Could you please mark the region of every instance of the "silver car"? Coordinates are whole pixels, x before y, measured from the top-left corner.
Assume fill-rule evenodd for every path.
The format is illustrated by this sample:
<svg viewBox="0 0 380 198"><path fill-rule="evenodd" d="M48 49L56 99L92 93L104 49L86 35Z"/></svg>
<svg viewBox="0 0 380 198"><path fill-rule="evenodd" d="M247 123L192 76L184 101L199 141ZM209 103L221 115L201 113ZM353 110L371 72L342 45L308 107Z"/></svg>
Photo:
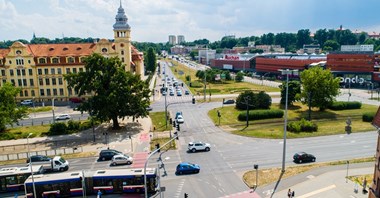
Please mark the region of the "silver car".
<svg viewBox="0 0 380 198"><path fill-rule="evenodd" d="M120 155L114 155L112 159L111 165L113 166L122 164L126 164L129 165L133 163L133 158L129 156L122 154L118 154Z"/></svg>

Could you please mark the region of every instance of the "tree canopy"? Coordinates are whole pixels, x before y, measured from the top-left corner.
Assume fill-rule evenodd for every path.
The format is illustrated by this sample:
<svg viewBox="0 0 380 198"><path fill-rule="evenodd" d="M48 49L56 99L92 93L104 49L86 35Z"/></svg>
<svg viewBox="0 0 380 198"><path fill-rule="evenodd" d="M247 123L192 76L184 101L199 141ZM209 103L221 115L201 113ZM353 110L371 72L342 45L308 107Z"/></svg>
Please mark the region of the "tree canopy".
<svg viewBox="0 0 380 198"><path fill-rule="evenodd" d="M289 81L288 84L288 105L292 105L297 99L297 95L301 93L301 85L299 81ZM286 102L286 82L285 80L282 84L282 85L279 86L281 90L281 97L280 104L284 105Z"/></svg>
<svg viewBox="0 0 380 198"><path fill-rule="evenodd" d="M156 64L157 60L156 55L154 50L151 46L145 54L144 61L146 68L147 73L148 71L152 73L153 74L155 72L157 63Z"/></svg>
<svg viewBox="0 0 380 198"><path fill-rule="evenodd" d="M0 86L0 132L4 132L6 129L6 125L13 125L13 124L18 122L18 120L26 116L27 116L27 114L26 107L22 106L17 106L16 100L15 99L17 95L21 90L20 88L17 88L13 86L13 85L9 83L5 83L1 88Z"/></svg>
<svg viewBox="0 0 380 198"><path fill-rule="evenodd" d="M302 90L300 96L301 100L303 104L308 104L308 94L312 95L311 96L310 105L312 107L318 107L322 111L326 109L330 104L332 104L336 97L339 93L339 79L333 77L333 75L329 69L325 70L322 67L316 66L302 72L301 72L300 76L302 84Z"/></svg>
<svg viewBox="0 0 380 198"><path fill-rule="evenodd" d="M90 94L89 99L80 104L78 108L81 111L87 111L90 115L103 122L112 120L114 129L120 128L118 120L128 116L137 118L141 117L145 117L149 114L146 110L150 103L149 97L150 91L147 83L141 80L139 75L135 75L125 71L125 67L117 57L106 58L98 54L93 54L85 59L85 71L77 73L72 73L65 75L69 88L73 88L77 91L79 96Z"/></svg>

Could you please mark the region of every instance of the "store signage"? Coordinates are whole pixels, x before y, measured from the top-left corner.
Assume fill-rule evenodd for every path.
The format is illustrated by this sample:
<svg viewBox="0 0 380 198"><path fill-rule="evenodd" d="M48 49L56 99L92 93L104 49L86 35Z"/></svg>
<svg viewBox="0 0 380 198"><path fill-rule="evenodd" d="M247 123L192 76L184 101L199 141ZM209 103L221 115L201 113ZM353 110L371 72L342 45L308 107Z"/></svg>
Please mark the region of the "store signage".
<svg viewBox="0 0 380 198"><path fill-rule="evenodd" d="M229 55L225 55L224 58L226 60L239 60L239 56Z"/></svg>
<svg viewBox="0 0 380 198"><path fill-rule="evenodd" d="M358 83L361 84L365 82L365 79L357 76L356 76L352 78L348 77L340 77L340 83L349 83L354 84Z"/></svg>

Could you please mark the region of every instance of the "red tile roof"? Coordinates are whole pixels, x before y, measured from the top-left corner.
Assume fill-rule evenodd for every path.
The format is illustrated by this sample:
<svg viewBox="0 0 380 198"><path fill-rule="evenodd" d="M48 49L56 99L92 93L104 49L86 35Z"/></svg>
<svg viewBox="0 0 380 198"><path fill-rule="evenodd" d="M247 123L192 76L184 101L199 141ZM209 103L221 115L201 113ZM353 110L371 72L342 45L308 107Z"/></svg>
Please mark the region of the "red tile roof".
<svg viewBox="0 0 380 198"><path fill-rule="evenodd" d="M0 49L0 58L3 58L7 56L10 51L10 49Z"/></svg>
<svg viewBox="0 0 380 198"><path fill-rule="evenodd" d="M86 56L90 55L94 52L96 44L92 43L76 43L74 44L32 44L28 45L33 55L39 57L44 57L63 56Z"/></svg>

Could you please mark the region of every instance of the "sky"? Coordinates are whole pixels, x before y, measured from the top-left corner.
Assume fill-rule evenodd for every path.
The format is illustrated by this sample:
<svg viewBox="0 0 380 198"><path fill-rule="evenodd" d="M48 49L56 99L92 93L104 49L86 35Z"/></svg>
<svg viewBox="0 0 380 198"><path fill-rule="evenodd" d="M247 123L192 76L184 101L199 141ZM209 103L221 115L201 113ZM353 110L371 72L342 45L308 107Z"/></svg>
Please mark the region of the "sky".
<svg viewBox="0 0 380 198"><path fill-rule="evenodd" d="M259 36L271 32L275 34L282 32L295 33L301 29L309 29L312 33L319 29L337 29L341 25L346 29L370 32L379 34L380 30L379 10L380 0L121 0L122 5L126 13L131 30L132 41L145 42L168 42L168 35L184 35L187 42L205 38L212 42L218 40L227 35L235 35L235 37ZM23 39L30 41L34 32L37 37L43 37L51 39L66 37L75 37L86 38L87 37L113 39L113 27L117 10L120 5L120 0L0 0L0 41Z"/></svg>

